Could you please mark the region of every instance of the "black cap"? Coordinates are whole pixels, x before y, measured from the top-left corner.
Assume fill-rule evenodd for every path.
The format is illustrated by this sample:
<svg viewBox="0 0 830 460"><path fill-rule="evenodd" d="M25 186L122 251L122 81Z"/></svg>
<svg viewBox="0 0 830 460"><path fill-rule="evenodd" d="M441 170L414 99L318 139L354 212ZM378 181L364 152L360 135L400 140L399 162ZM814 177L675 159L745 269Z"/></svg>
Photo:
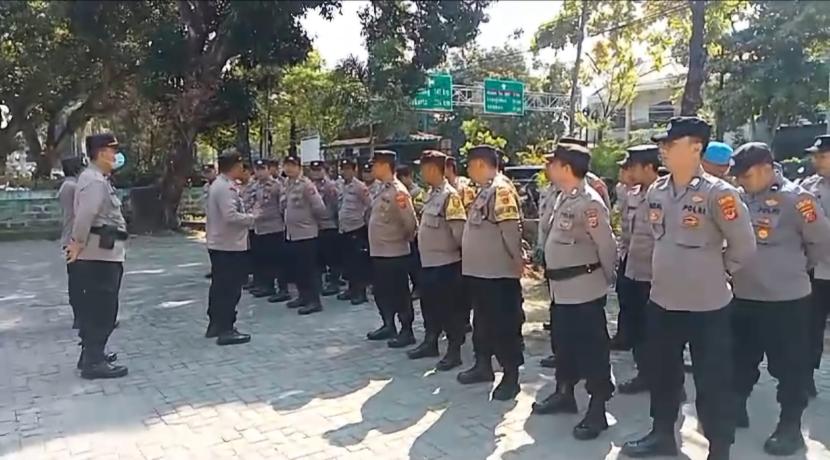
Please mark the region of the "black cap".
<svg viewBox="0 0 830 460"><path fill-rule="evenodd" d="M311 169L321 169L323 168L325 163L323 161L319 160L312 160L309 165Z"/></svg>
<svg viewBox="0 0 830 460"><path fill-rule="evenodd" d="M826 135L821 135L816 138L813 146L809 147L804 151L811 153L821 153L830 151L830 134Z"/></svg>
<svg viewBox="0 0 830 460"><path fill-rule="evenodd" d="M425 164L429 163L441 166L446 166L448 158L446 154L436 150L427 150L423 151L419 160L419 164Z"/></svg>
<svg viewBox="0 0 830 460"><path fill-rule="evenodd" d="M617 164L624 168L628 167L636 163L650 163L655 161L659 161L660 152L658 146L651 144L644 144L631 147L627 149L625 156L622 160L618 161Z"/></svg>
<svg viewBox="0 0 830 460"><path fill-rule="evenodd" d="M302 164L301 159L298 155L294 154L289 154L283 161L284 164L291 164L300 165Z"/></svg>
<svg viewBox="0 0 830 460"><path fill-rule="evenodd" d="M357 159L355 158L341 158L339 161L339 165L341 168L344 167L349 167L353 169L357 169Z"/></svg>
<svg viewBox="0 0 830 460"><path fill-rule="evenodd" d="M688 136L699 138L705 146L708 144L711 134L711 125L707 122L697 117L672 117L667 125L666 132L652 136L651 140L654 142L660 142L677 139Z"/></svg>
<svg viewBox="0 0 830 460"><path fill-rule="evenodd" d="M556 159L560 159L570 164L582 165L586 170L590 164L591 155L589 149L581 145L568 143L561 143L556 146L554 150L545 156L545 159L550 162Z"/></svg>
<svg viewBox="0 0 830 460"><path fill-rule="evenodd" d="M366 159L361 165L361 167L365 173L366 172L371 171L372 167L373 167L374 161L371 159Z"/></svg>
<svg viewBox="0 0 830 460"><path fill-rule="evenodd" d="M395 151L387 150L375 150L372 160L374 162L381 161L394 163L397 159L397 154Z"/></svg>
<svg viewBox="0 0 830 460"><path fill-rule="evenodd" d="M235 150L232 149L222 153L218 157L218 162L219 170L225 172L229 170L232 166L238 163L243 163L243 159L242 155Z"/></svg>
<svg viewBox="0 0 830 460"><path fill-rule="evenodd" d="M667 175L671 173L669 171L665 166L662 166L658 167L658 176L662 177Z"/></svg>
<svg viewBox="0 0 830 460"><path fill-rule="evenodd" d="M115 136L111 133L101 133L85 137L85 143L88 156L101 148L108 147L118 148L119 143Z"/></svg>
<svg viewBox="0 0 830 460"><path fill-rule="evenodd" d="M759 142L750 142L740 146L739 148L735 150L732 156L732 163L731 172L736 176L744 173L753 166L760 164L773 164L774 160L773 154L770 148L767 144Z"/></svg>
<svg viewBox="0 0 830 460"><path fill-rule="evenodd" d="M266 161L268 166L271 167L278 167L279 165L279 160L277 159L267 159Z"/></svg>
<svg viewBox="0 0 830 460"><path fill-rule="evenodd" d="M259 159L254 162L254 167L257 169L265 169L269 166L267 161L262 159Z"/></svg>
<svg viewBox="0 0 830 460"><path fill-rule="evenodd" d="M563 144L572 144L577 145L588 148L588 141L584 140L577 137L565 136L567 137L561 137L558 141L558 143Z"/></svg>
<svg viewBox="0 0 830 460"><path fill-rule="evenodd" d="M478 145L469 149L467 153L467 160L468 162L474 159L484 159L490 161L493 165L498 165L502 154L502 151L496 147L489 145Z"/></svg>

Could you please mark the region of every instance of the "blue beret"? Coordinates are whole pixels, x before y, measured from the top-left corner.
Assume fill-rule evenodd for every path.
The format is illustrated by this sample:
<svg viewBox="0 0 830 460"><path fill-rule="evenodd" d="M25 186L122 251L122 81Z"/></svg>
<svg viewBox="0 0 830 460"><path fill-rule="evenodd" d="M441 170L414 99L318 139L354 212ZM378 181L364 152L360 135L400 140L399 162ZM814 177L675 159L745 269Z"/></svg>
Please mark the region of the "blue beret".
<svg viewBox="0 0 830 460"><path fill-rule="evenodd" d="M711 141L704 152L703 159L712 164L724 166L729 165L734 150L727 144L721 142Z"/></svg>

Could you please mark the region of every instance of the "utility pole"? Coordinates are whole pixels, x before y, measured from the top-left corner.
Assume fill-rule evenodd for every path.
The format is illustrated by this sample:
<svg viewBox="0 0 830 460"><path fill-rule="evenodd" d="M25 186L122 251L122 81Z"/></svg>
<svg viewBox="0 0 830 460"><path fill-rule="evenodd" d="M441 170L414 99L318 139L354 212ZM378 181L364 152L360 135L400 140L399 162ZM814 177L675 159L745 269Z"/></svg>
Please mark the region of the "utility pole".
<svg viewBox="0 0 830 460"><path fill-rule="evenodd" d="M589 6L587 0L582 0L580 7L581 11L579 25L579 31L577 39L576 57L571 77L571 91L569 107L569 134L572 134L574 130L576 105L577 103L577 96L580 94L578 90L579 78L579 74L581 65L583 42L585 38L585 29L588 18Z"/></svg>

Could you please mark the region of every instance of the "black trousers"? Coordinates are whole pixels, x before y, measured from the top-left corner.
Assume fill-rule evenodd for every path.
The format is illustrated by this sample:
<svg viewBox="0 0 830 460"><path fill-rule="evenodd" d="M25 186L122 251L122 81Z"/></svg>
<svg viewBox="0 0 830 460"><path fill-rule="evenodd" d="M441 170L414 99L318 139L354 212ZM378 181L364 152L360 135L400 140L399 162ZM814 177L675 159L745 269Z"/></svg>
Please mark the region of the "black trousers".
<svg viewBox="0 0 830 460"><path fill-rule="evenodd" d="M67 277L68 295L69 303L72 309L74 321L78 321L80 317L78 309L81 301L82 290L76 274L75 275L77 265L73 263L66 265L67 269Z"/></svg>
<svg viewBox="0 0 830 460"><path fill-rule="evenodd" d="M697 312L666 310L653 302L649 302L647 315L648 355L647 378L651 392L651 402L655 428L672 432L677 418L680 405L680 389L683 384L683 351L687 342L691 351L693 374L696 390L696 409L704 434L711 444L733 444L735 431L732 350L731 310L729 306L713 311Z"/></svg>
<svg viewBox="0 0 830 460"><path fill-rule="evenodd" d="M394 325L394 317L397 315L403 329L411 328L414 317L414 312L409 288L408 275L411 260L410 255L396 257L372 257L374 281L374 298L384 325Z"/></svg>
<svg viewBox="0 0 830 460"><path fill-rule="evenodd" d="M422 272L422 286L420 303L426 335L433 335L437 336L445 332L450 343L460 345L464 339L465 329L469 316L462 295L461 261L450 264L434 267L423 267Z"/></svg>
<svg viewBox="0 0 830 460"><path fill-rule="evenodd" d="M340 235L340 243L344 272L346 278L349 282L349 287L353 291L365 288L369 282L371 270L370 265L368 234L368 228L365 226L355 230L344 233Z"/></svg>
<svg viewBox="0 0 830 460"><path fill-rule="evenodd" d="M247 272L247 274L256 277L255 268L255 264L253 254L253 242L256 236L254 230L249 230L248 235L248 250L246 251L247 257L245 269ZM254 278L254 282L256 283L256 278Z"/></svg>
<svg viewBox="0 0 830 460"><path fill-rule="evenodd" d="M254 276L255 286L261 289L270 290L274 290L274 280L277 279L281 290L287 289L287 281L284 268L285 260L285 236L284 232L276 232L272 233L252 236L251 243L251 252L254 270Z"/></svg>
<svg viewBox="0 0 830 460"><path fill-rule="evenodd" d="M232 330L236 320L236 308L241 296L242 287L247 280L247 273L243 269L249 258L249 254L245 251L223 251L210 249L209 253L211 264L211 284L209 290L208 309L207 313L211 324L217 327L219 331L224 332Z"/></svg>
<svg viewBox="0 0 830 460"><path fill-rule="evenodd" d="M554 312L553 336L556 343L557 357L556 377L557 383L575 385L583 378L586 382L586 389L593 398L608 400L612 396L614 388L611 380L609 339L604 308L606 304L606 295L595 300L579 304L556 304L551 307Z"/></svg>
<svg viewBox="0 0 830 460"><path fill-rule="evenodd" d="M408 274L411 281L413 291L420 289L421 277L421 266L419 248L416 239L410 243L410 257Z"/></svg>
<svg viewBox="0 0 830 460"><path fill-rule="evenodd" d="M830 280L816 279L812 279L812 292L811 296L812 312L812 316L810 330L810 351L813 365L815 369L819 368L823 352L824 344L824 336L828 315L830 312Z"/></svg>
<svg viewBox="0 0 830 460"><path fill-rule="evenodd" d="M294 278L300 298L307 302L320 302L321 283L319 266L318 261L318 245L319 243L317 238L312 238L298 241L287 241L286 246L288 254L288 260L294 264Z"/></svg>
<svg viewBox="0 0 830 460"><path fill-rule="evenodd" d="M777 400L781 406L782 417L792 421L800 420L808 401L807 387L811 373L810 359L808 355L809 337L803 332L809 329L812 311L809 297L801 299L779 302L762 302L738 299L733 300L732 328L734 336L734 386L737 396L744 399L748 398L760 375L758 367L766 353L769 373L778 380L777 393Z"/></svg>
<svg viewBox="0 0 830 460"><path fill-rule="evenodd" d="M621 340L624 344L629 345L629 312L632 301L632 286L633 280L625 277L625 273L627 262L627 257L620 260L617 266L617 270L615 288L618 298L619 309L617 325L617 340Z"/></svg>
<svg viewBox="0 0 830 460"><path fill-rule="evenodd" d="M113 330L119 307L119 295L123 273L123 264L119 262L77 260L71 264L72 279L75 283L80 324L79 334L81 338L85 363L89 365L98 363L104 360L104 351L109 337Z"/></svg>
<svg viewBox="0 0 830 460"><path fill-rule="evenodd" d="M320 272L326 275L330 278L338 278L342 272L341 259L340 255L341 251L337 244L341 241L340 235L337 229L320 229L318 239L318 263Z"/></svg>
<svg viewBox="0 0 830 460"><path fill-rule="evenodd" d="M648 361L646 357L647 347L647 307L649 300L651 287L651 283L647 281L637 281L626 278L630 284L628 291L628 304L625 322L627 331L624 337L628 344L632 346L632 351L635 363L641 372Z"/></svg>
<svg viewBox="0 0 830 460"><path fill-rule="evenodd" d="M474 329L473 338L477 354L488 357L494 355L505 369L516 368L524 363L521 329L524 321L524 313L522 309L522 297L520 280L511 278L488 279L473 277L467 277L469 290L474 310Z"/></svg>

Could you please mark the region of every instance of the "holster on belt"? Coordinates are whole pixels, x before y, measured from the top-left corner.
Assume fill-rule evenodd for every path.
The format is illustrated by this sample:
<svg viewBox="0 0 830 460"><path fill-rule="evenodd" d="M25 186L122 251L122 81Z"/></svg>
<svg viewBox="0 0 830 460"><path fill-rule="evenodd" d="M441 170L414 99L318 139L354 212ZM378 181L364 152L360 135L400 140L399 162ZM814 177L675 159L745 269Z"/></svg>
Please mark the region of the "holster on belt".
<svg viewBox="0 0 830 460"><path fill-rule="evenodd" d="M600 263L596 262L596 263L587 264L583 265L550 269L546 269L545 272L546 278L555 281L562 281L574 278L585 274L589 274L595 271L601 267Z"/></svg>
<svg viewBox="0 0 830 460"><path fill-rule="evenodd" d="M103 226L93 227L90 229L90 233L95 234L99 236L99 248L107 250L113 250L116 241L124 241L128 239L128 233L114 226L104 225Z"/></svg>

